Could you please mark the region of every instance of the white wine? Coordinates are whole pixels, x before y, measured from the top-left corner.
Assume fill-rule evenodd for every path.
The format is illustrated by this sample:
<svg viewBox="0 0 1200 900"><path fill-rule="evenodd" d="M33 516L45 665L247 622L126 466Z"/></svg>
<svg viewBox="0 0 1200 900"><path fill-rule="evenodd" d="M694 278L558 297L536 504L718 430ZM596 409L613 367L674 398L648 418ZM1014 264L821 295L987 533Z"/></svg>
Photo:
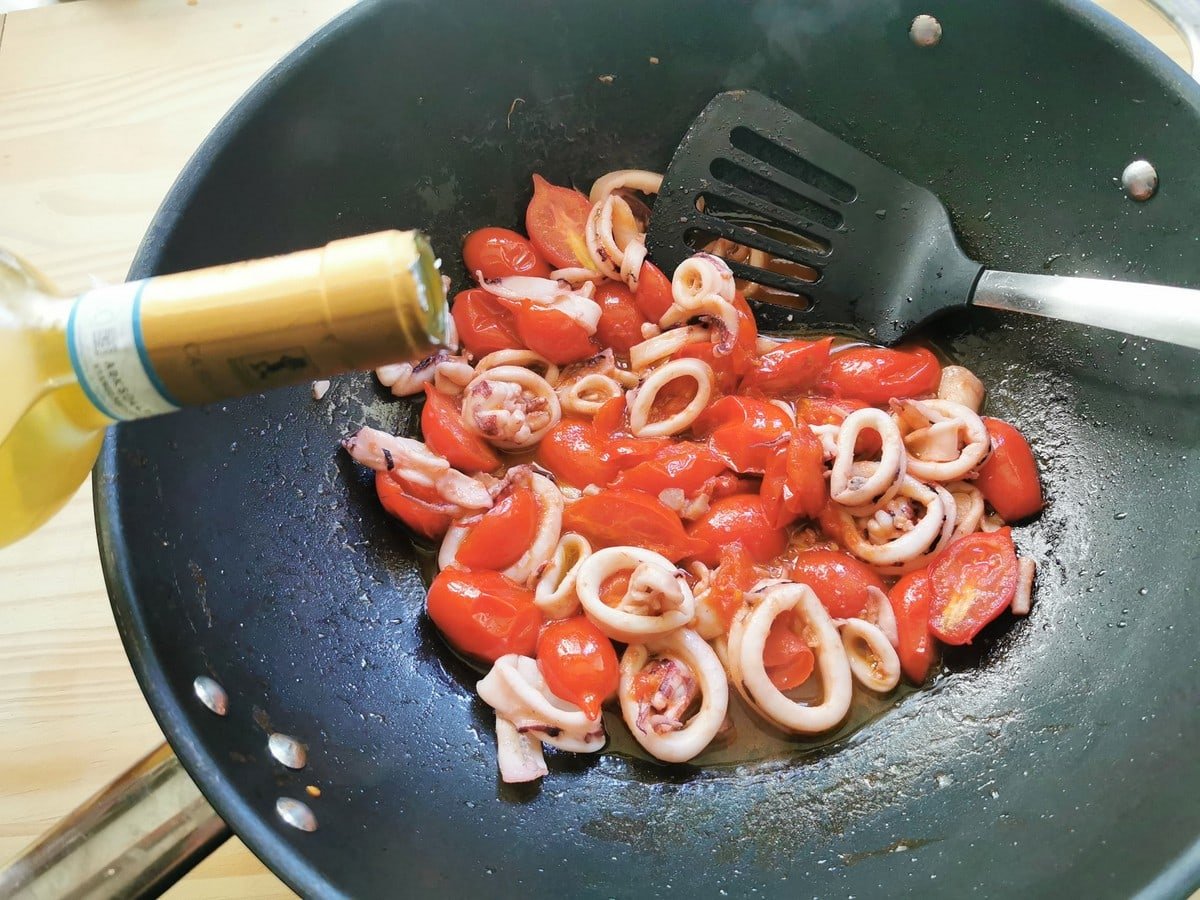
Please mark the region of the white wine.
<svg viewBox="0 0 1200 900"><path fill-rule="evenodd" d="M441 346L446 334L448 312L432 249L420 233L392 231L332 242L324 248L100 288L73 298L62 298L37 272L13 255L0 251L0 427L0 547L11 543L41 525L71 497L94 463L106 428L115 422L171 412L178 408L429 355Z"/></svg>

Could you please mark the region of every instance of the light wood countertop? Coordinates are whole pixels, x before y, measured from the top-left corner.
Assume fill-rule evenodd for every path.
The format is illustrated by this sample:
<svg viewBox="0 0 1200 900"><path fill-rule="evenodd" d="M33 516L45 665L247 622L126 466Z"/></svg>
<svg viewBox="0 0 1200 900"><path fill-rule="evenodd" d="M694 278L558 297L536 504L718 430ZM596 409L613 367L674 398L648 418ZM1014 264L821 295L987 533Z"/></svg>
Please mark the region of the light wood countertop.
<svg viewBox="0 0 1200 900"><path fill-rule="evenodd" d="M93 0L8 14L0 24L0 245L30 259L65 291L84 290L94 278L121 282L153 213L180 169L214 124L261 73L324 22L353 3L349 0ZM105 594L95 541L89 486L85 486L62 513L33 537L0 552L0 863L6 860L161 741L161 735L139 691L119 641ZM235 838L167 893L170 898L273 898L294 896ZM1186 45L1163 18L1138 0L1102 0L1100 5L1131 23L1178 61L1187 61Z"/></svg>

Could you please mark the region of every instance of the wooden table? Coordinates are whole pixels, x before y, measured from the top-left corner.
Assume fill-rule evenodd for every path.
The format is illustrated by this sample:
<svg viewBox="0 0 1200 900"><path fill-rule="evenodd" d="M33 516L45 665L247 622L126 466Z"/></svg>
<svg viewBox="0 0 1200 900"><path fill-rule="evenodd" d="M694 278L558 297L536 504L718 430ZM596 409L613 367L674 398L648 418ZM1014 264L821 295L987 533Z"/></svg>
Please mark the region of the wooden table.
<svg viewBox="0 0 1200 900"><path fill-rule="evenodd" d="M155 209L186 160L223 113L262 72L326 20L352 4L349 0L95 0L8 14L0 24L0 245L29 258L65 291L81 291L94 278L121 282ZM163 739L138 689L119 641L105 595L93 530L90 490L86 485L60 515L33 537L0 552L0 861L7 860L74 806L85 799ZM294 896L234 839L168 893L171 898L270 898ZM1127 20L1180 62L1188 59L1184 42L1161 17L1136 0L1103 0L1102 5Z"/></svg>

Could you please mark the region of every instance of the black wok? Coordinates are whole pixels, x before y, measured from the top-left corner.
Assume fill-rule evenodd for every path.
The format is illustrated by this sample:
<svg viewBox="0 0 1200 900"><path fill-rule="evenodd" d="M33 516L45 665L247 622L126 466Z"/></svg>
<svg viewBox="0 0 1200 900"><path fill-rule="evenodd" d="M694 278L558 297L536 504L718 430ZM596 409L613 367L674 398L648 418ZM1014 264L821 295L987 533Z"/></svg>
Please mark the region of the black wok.
<svg viewBox="0 0 1200 900"><path fill-rule="evenodd" d="M116 617L143 688L178 754L216 809L277 874L306 896L497 895L864 896L885 893L1180 896L1200 878L1200 744L1196 522L1200 499L1200 399L1195 354L1099 331L972 312L944 322L933 337L977 371L991 389L991 413L1020 422L1041 458L1050 507L1018 540L1041 563L1033 616L989 630L969 651L951 654L938 682L827 751L725 768L660 767L614 756L556 758L541 789L498 785L490 717L473 695L474 674L450 656L423 615L419 566L403 529L380 511L364 474L336 449L338 436L362 423L412 429L411 408L386 398L368 375L340 379L322 404L297 389L119 427L107 441L95 480L103 559ZM254 89L196 155L155 219L132 272L137 277L300 248L383 227L427 228L459 284L458 240L480 224L519 225L532 171L582 185L618 166L662 168L690 118L719 90L747 87L769 94L941 196L973 258L1016 271L1115 276L1199 287L1200 89L1129 30L1081 3L964 0L932 6L907 0L580 3L416 0L362 5L309 42ZM1138 155L1156 164L1162 187L1148 204L1130 202L1113 179ZM310 762L298 773L272 761L265 741L277 729L307 742ZM320 824L313 834L289 828L274 813L278 796L307 798ZM211 675L230 692L229 715L214 717L191 692L195 676ZM941 18L945 38L931 50L910 43L907 23L926 11Z"/></svg>

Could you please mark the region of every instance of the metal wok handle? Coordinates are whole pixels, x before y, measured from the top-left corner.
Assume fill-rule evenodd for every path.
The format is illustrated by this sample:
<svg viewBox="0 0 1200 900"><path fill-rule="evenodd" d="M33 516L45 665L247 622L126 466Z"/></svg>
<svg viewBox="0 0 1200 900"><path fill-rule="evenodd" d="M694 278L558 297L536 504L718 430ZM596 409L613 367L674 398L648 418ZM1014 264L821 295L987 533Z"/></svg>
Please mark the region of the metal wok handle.
<svg viewBox="0 0 1200 900"><path fill-rule="evenodd" d="M987 270L980 277L971 302L978 306L1024 313L1084 324L1181 345L1200 350L1200 291L1176 287L1099 279L1025 274Z"/></svg>
<svg viewBox="0 0 1200 900"><path fill-rule="evenodd" d="M0 896L8 900L93 900L158 896L230 836L230 831L201 794L168 746L163 744L61 821L0 873Z"/></svg>

